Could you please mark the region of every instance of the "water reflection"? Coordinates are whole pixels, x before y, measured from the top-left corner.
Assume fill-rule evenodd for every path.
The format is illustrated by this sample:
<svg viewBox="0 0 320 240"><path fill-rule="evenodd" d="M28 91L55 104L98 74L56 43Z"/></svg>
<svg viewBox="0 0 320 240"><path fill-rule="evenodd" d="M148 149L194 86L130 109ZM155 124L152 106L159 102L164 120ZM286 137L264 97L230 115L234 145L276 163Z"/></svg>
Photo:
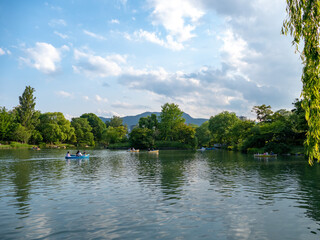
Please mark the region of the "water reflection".
<svg viewBox="0 0 320 240"><path fill-rule="evenodd" d="M320 169L318 165L310 168L303 159L296 157L280 157L267 161L256 159L249 155L225 151L207 151L202 153L186 151L160 151L159 156L142 152L134 155L125 151L92 150L89 160L64 160L65 150L46 150L42 151L20 150L0 150L0 223L4 226L0 230L0 236L18 238L28 237L59 238L77 237L80 231L84 238L139 238L143 239L162 238L246 239L278 239L282 237L289 239L315 239L319 235L320 211Z"/></svg>
<svg viewBox="0 0 320 240"><path fill-rule="evenodd" d="M15 187L14 188L15 193L14 196L16 200L15 204L18 208L18 210L17 214L20 215L27 215L30 211L29 204L28 204L30 188L31 188L30 179L31 170L29 165L25 162L22 163L16 162L10 166L10 172L11 170L14 174L10 175L12 176L12 181Z"/></svg>

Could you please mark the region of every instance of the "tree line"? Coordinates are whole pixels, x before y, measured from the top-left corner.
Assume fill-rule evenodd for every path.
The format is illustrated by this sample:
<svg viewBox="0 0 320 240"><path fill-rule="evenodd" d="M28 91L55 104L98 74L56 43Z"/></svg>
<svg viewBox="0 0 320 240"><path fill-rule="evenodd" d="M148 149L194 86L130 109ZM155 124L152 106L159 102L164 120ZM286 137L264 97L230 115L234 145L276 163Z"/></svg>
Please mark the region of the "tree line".
<svg viewBox="0 0 320 240"><path fill-rule="evenodd" d="M0 141L5 142L14 141L32 144L55 144L66 143L81 146L94 146L98 145L111 146L130 146L143 149L152 148L175 148L194 149L198 147L209 147L215 144L244 152L261 150L281 153L288 152L292 146L302 146L307 129L307 125L304 115L305 113L301 106L301 101L297 100L293 103L294 109L288 111L283 109L273 112L270 106L263 105L259 106L254 106L252 111L256 113L259 122L248 120L240 120L235 113L225 111L212 117L200 126L191 124L186 125L185 120L182 116L183 112L176 103L164 103L159 117L154 114L150 116L140 118L136 127L128 134L128 128L119 116L113 116L109 121L103 122L99 117L92 113L86 113L78 117L67 120L61 112L49 112L45 113L35 110L35 105L34 88L27 86L19 100L19 105L9 111L4 107L0 107Z"/></svg>

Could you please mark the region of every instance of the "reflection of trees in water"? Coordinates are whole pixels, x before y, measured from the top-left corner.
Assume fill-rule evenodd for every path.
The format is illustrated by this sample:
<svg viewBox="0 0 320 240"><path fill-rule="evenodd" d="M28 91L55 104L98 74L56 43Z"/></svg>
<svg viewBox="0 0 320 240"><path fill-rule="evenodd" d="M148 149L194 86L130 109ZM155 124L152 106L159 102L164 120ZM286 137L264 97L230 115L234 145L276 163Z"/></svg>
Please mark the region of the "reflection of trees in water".
<svg viewBox="0 0 320 240"><path fill-rule="evenodd" d="M263 201L262 204L269 204L275 201L279 194L285 193L288 186L294 184L296 176L294 173L290 173L291 166L290 162L285 163L277 160L260 161L256 159L251 155L225 151L213 151L208 157L208 165L209 169L208 177L210 184L214 186L218 192L224 193L228 193L228 196L233 196L234 192L239 191L240 186L243 191L247 191L257 196L259 200Z"/></svg>
<svg viewBox="0 0 320 240"><path fill-rule="evenodd" d="M23 215L27 215L30 211L29 202L28 204L29 198L29 193L31 188L30 181L30 176L32 169L30 169L30 165L26 162L15 162L9 167L11 173L10 174L12 177L12 182L14 183L15 187L15 198L17 202L16 205L20 211L16 214Z"/></svg>
<svg viewBox="0 0 320 240"><path fill-rule="evenodd" d="M30 169L30 165L28 163L25 159L29 159L31 154L30 150L25 149L19 150L13 150L1 150L1 154L4 158L9 160L9 163L7 160L1 161L0 168L1 173L0 175L0 179L4 179L8 182L7 186L13 186L14 197L16 201L14 204L18 209L17 214L23 217L29 213L30 209L28 201L29 201L29 193L31 188L30 181L30 176L32 169Z"/></svg>
<svg viewBox="0 0 320 240"><path fill-rule="evenodd" d="M182 190L182 186L183 186L186 180L185 172L186 170L186 163L192 159L192 155L190 152L176 151L169 151L165 152L161 155L160 162L160 181L161 191L163 192L165 199L170 199L175 198L180 199Z"/></svg>
<svg viewBox="0 0 320 240"><path fill-rule="evenodd" d="M315 220L316 221L320 222L320 168L319 164L315 164L315 165L311 167L306 163L295 170L298 174L299 194L299 201L300 207L305 208L307 216Z"/></svg>
<svg viewBox="0 0 320 240"><path fill-rule="evenodd" d="M273 204L276 200L284 198L293 200L298 204L294 207L297 207L306 209L306 215L316 221L320 221L320 166L316 164L315 166L310 167L307 162L300 158L296 157L278 157L278 159L256 159L249 155L223 151L216 151L207 155L207 159L209 171L207 176L210 182L218 192L224 193L228 192L230 196L236 197L235 193L240 186L243 187L242 190L253 193L262 204Z"/></svg>
<svg viewBox="0 0 320 240"><path fill-rule="evenodd" d="M31 158L42 154L39 152L34 152L31 150L24 149L22 150L12 150L3 152L6 160L0 162L1 178L5 177L6 181L9 181L8 186L13 186L14 197L15 201L16 201L14 205L18 208L17 214L23 217L29 214L30 210L30 193L32 188L39 189L39 186L33 186L36 184L43 184L43 188L47 186L46 182L49 180L50 183L55 182L51 180L55 180L64 179L63 170L65 166L64 162L58 161L50 161L36 160Z"/></svg>
<svg viewBox="0 0 320 240"><path fill-rule="evenodd" d="M148 187L152 187L154 186L156 187L160 177L161 162L159 160L159 154L140 153L136 159L135 165L136 167L136 171L139 176L138 181L148 185Z"/></svg>
<svg viewBox="0 0 320 240"><path fill-rule="evenodd" d="M190 161L194 160L194 154L189 151L161 151L158 155L154 155L146 153L141 153L136 164L136 170L139 176L139 181L152 187L156 186L157 188L159 187L164 195L165 199L180 198L179 195L181 195L182 187L186 181L186 172Z"/></svg>

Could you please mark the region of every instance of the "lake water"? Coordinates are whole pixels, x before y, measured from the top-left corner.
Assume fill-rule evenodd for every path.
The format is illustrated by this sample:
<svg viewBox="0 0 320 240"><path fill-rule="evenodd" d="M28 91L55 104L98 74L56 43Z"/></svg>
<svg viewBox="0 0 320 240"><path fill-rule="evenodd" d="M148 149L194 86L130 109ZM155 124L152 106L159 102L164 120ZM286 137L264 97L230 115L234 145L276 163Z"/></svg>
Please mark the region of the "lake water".
<svg viewBox="0 0 320 240"><path fill-rule="evenodd" d="M279 157L275 159L256 159L249 155L218 150L204 152L178 151L160 151L159 155L148 154L147 152L131 153L124 151L90 150L90 160L64 160L65 149L35 151L29 150L0 150L0 239L223 239L320 239L320 167L317 163L311 168L302 157Z"/></svg>

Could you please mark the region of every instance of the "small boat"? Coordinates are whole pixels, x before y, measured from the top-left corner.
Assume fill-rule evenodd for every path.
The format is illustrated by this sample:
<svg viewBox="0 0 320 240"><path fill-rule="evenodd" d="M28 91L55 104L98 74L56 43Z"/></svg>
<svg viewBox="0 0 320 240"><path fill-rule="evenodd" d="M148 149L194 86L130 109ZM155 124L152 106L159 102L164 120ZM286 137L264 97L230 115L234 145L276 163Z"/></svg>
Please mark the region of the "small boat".
<svg viewBox="0 0 320 240"><path fill-rule="evenodd" d="M152 153L157 154L159 153L159 150L149 150L148 153Z"/></svg>
<svg viewBox="0 0 320 240"><path fill-rule="evenodd" d="M66 156L65 159L88 159L90 155L91 154L88 154L80 156L74 155Z"/></svg>
<svg viewBox="0 0 320 240"><path fill-rule="evenodd" d="M137 150L128 150L128 152L139 152L139 149L135 149Z"/></svg>
<svg viewBox="0 0 320 240"><path fill-rule="evenodd" d="M277 157L277 154L254 154L254 157Z"/></svg>
<svg viewBox="0 0 320 240"><path fill-rule="evenodd" d="M213 147L210 147L206 148L206 150L215 150L217 148Z"/></svg>
<svg viewBox="0 0 320 240"><path fill-rule="evenodd" d="M33 147L30 149L35 150L42 150L38 147Z"/></svg>
<svg viewBox="0 0 320 240"><path fill-rule="evenodd" d="M203 147L199 149L196 150L199 151L205 151L207 149Z"/></svg>

